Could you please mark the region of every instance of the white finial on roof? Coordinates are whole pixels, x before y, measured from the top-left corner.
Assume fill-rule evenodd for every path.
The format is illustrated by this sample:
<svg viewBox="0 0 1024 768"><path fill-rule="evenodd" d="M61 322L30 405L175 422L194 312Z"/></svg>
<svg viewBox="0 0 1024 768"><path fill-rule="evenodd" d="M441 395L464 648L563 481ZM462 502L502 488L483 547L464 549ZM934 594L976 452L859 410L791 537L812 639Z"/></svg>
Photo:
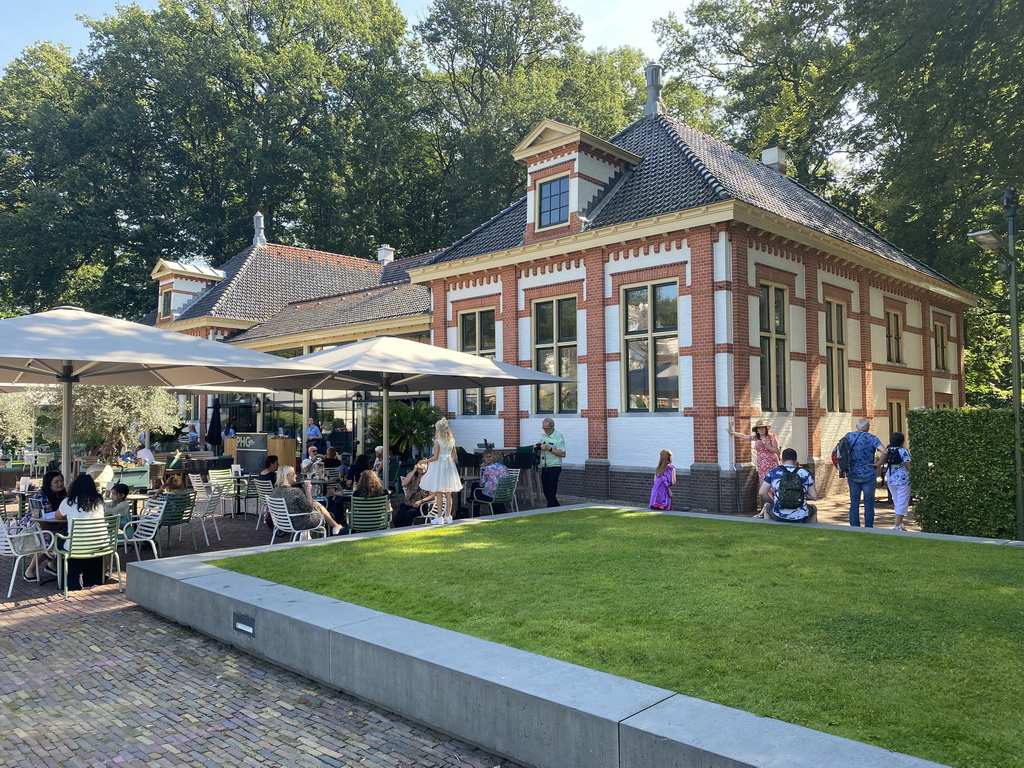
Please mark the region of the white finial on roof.
<svg viewBox="0 0 1024 768"><path fill-rule="evenodd" d="M665 113L665 108L661 98L663 68L658 64L654 62L649 62L645 67L647 99L644 110L645 117Z"/></svg>
<svg viewBox="0 0 1024 768"><path fill-rule="evenodd" d="M386 264L394 262L395 249L388 244L383 244L377 248L377 256L379 264Z"/></svg>
<svg viewBox="0 0 1024 768"><path fill-rule="evenodd" d="M257 211L253 218L255 233L252 241L253 245L262 245L267 243L267 242L264 232L264 217L261 212Z"/></svg>

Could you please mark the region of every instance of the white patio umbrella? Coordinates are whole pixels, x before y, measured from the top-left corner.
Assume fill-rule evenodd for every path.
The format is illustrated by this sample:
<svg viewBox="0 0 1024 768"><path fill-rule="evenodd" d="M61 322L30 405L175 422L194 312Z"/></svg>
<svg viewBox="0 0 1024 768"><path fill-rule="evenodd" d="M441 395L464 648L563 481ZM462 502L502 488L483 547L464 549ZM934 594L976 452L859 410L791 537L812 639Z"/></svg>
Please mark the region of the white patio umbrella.
<svg viewBox="0 0 1024 768"><path fill-rule="evenodd" d="M76 307L60 307L46 312L0 320L0 338L5 339L0 351L0 384L34 384L57 383L63 384L62 467L71 467L71 389L73 384L184 387L195 385L243 383L258 378L264 386L275 386L279 380L282 388L313 388L330 373L307 363L284 359L240 347L86 312Z"/></svg>
<svg viewBox="0 0 1024 768"><path fill-rule="evenodd" d="M357 391L380 390L382 394L383 444L389 446L389 395L393 392L417 392L439 389L454 389L566 382L570 380L541 372L407 339L390 336L380 336L346 345L327 349L294 358L292 362L300 362L335 372L331 378L315 386L321 389L344 389ZM382 482L388 487L388 462L385 456Z"/></svg>

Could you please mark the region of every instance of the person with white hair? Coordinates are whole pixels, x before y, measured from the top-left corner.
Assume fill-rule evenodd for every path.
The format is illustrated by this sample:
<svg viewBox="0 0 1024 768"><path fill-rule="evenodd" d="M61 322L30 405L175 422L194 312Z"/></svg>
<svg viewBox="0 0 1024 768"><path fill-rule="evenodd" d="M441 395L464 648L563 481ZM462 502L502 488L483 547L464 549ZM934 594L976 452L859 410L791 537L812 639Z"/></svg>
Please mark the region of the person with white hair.
<svg viewBox="0 0 1024 768"><path fill-rule="evenodd" d="M861 418L856 421L856 430L848 433L844 438L850 445L850 466L847 477L850 494L849 519L851 527L860 527L860 500L863 495L864 517L864 527L873 527L874 519L874 504L878 473L878 469L886 454L885 447L877 436L870 433L870 419Z"/></svg>

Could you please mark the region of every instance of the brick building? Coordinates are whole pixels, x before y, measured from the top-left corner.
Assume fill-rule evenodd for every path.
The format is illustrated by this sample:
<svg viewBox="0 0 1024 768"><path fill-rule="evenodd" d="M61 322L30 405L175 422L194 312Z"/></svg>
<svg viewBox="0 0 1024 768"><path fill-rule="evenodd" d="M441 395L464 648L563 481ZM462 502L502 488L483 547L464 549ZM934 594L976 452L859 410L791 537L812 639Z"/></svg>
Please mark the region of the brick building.
<svg viewBox="0 0 1024 768"><path fill-rule="evenodd" d="M400 261L402 291L425 290L423 310L398 317L382 302L379 316L332 310L303 314L302 306L327 299L305 296L230 340L264 350L301 349L389 331L429 330L432 343L566 376L578 385L436 392L433 399L451 414L456 438L466 446L487 440L509 446L536 442L543 417L551 415L568 443L562 489L581 496L646 501L660 449L672 450L680 479L675 494L693 508L743 512L752 501L756 482L749 443L728 436L726 427L766 416L784 443L817 469L822 486L832 482L830 449L860 415L870 417L879 436L904 427L909 408L962 406L963 313L974 297L785 176L782 156L770 153L764 164L662 113L658 67L648 67L648 103L644 116L607 141L554 121L542 121L512 152L527 171L526 196L442 251ZM349 291L330 300L348 307L356 295Z"/></svg>

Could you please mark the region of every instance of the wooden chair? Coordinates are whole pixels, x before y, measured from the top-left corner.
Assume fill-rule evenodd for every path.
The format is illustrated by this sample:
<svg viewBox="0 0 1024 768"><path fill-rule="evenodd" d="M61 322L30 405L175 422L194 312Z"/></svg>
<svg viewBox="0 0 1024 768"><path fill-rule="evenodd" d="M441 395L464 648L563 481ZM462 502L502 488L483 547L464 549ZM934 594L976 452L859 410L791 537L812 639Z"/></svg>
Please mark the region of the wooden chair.
<svg viewBox="0 0 1024 768"><path fill-rule="evenodd" d="M58 581L62 585L65 601L68 597L68 559L86 559L111 556L118 575L118 586L119 592L123 591L119 557L117 548L118 534L118 517L114 515L94 518L78 518L70 521L70 530L67 536L57 534L55 552L58 562ZM61 542L67 542L67 549L62 548Z"/></svg>
<svg viewBox="0 0 1024 768"><path fill-rule="evenodd" d="M351 500L350 519L349 528L352 533L387 529L389 524L389 499L386 495L378 497L363 497L353 496Z"/></svg>
<svg viewBox="0 0 1024 768"><path fill-rule="evenodd" d="M293 524L293 518L303 516L307 513L290 514L288 510L286 501L282 498L268 497L267 504L271 518L276 529L291 534L291 541L296 541L301 533L307 532L311 535L318 530L324 537L328 536L322 516L320 525L311 529L296 530ZM271 535L271 544L275 544L276 530Z"/></svg>

